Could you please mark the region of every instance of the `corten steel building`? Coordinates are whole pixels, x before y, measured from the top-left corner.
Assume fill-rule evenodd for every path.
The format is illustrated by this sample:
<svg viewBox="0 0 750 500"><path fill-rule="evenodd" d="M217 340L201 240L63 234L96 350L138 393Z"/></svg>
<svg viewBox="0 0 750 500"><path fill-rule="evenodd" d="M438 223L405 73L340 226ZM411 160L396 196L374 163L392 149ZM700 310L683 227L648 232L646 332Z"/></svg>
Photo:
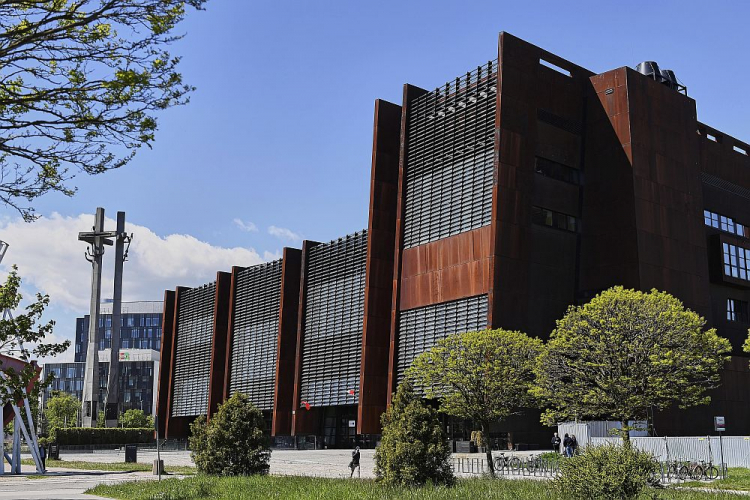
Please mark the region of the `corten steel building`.
<svg viewBox="0 0 750 500"><path fill-rule="evenodd" d="M706 318L735 348L709 407L654 414L654 428L661 435L710 433L713 415L723 415L732 434L750 434L750 371L740 349L750 323L750 145L698 122L695 102L670 74L646 65L640 72L624 66L599 75L506 33L499 34L498 59L479 66L431 91L405 84L402 105L376 100L368 230L324 244L305 241L302 250L285 249L282 260L218 275L216 282L203 288L166 291L159 404L160 423L168 438L185 436L190 419L213 412L234 391L246 392L267 415L274 436L320 435L328 446L342 446L380 432L379 418L413 358L450 333L487 328L519 329L545 339L569 305L584 303L611 285L668 291ZM492 434L513 442L546 443L549 432L538 424L538 412L499 424Z"/></svg>

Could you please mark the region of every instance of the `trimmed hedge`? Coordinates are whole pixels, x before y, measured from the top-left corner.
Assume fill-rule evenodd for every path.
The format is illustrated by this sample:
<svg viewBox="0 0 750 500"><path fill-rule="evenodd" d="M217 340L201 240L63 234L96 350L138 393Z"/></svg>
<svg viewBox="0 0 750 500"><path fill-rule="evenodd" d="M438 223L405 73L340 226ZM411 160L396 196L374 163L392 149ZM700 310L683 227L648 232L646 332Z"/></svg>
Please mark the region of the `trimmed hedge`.
<svg viewBox="0 0 750 500"><path fill-rule="evenodd" d="M151 444L155 442L154 431L152 428L66 428L66 429L55 429L55 442L60 445L112 445L135 444Z"/></svg>

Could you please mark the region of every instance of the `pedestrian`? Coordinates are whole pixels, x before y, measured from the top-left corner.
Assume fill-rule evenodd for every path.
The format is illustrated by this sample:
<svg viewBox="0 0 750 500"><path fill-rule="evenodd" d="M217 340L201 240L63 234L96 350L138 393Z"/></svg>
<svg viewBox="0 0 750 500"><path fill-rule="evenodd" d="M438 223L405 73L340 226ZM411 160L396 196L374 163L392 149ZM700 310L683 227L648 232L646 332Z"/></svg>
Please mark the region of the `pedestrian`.
<svg viewBox="0 0 750 500"><path fill-rule="evenodd" d="M556 453L560 453L561 438L559 436L557 432L556 431L553 435L553 436L551 441L553 449Z"/></svg>
<svg viewBox="0 0 750 500"><path fill-rule="evenodd" d="M571 440L568 433L565 433L564 437L562 441L563 446L564 450L564 456L567 457L572 457L572 453Z"/></svg>
<svg viewBox="0 0 750 500"><path fill-rule="evenodd" d="M46 471L46 448L44 444L39 444L39 454L42 464L42 469Z"/></svg>
<svg viewBox="0 0 750 500"><path fill-rule="evenodd" d="M578 445L577 440L575 434L571 435L571 444L570 442L571 450L571 456L577 454Z"/></svg>
<svg viewBox="0 0 750 500"><path fill-rule="evenodd" d="M358 477L361 477L360 460L360 449L357 445L352 453L352 459L349 464L349 468L351 469L350 479L352 477L355 469L356 468L358 472Z"/></svg>

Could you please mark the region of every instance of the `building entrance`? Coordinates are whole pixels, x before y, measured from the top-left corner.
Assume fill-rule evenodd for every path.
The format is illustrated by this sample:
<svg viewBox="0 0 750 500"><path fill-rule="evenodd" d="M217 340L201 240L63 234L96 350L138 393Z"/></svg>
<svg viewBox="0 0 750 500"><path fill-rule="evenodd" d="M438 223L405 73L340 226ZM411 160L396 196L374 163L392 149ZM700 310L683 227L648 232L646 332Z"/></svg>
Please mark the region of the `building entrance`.
<svg viewBox="0 0 750 500"><path fill-rule="evenodd" d="M324 441L324 446L328 448L351 448L355 446L356 438L356 406L333 406L325 408L324 418L322 420L322 433Z"/></svg>

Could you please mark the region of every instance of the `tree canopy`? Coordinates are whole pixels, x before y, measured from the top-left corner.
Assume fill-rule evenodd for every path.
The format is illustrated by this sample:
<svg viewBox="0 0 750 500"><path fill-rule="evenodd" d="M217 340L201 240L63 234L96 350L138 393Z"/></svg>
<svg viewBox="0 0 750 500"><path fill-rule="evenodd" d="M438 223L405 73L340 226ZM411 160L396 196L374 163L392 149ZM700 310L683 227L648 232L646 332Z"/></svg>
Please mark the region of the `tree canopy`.
<svg viewBox="0 0 750 500"><path fill-rule="evenodd" d="M423 387L427 398L434 398L440 400L440 411L458 418L469 419L480 425L484 434L488 436L491 424L535 405L534 399L529 392L534 382L534 370L536 359L543 348L542 342L521 332L498 329L454 334L439 341L436 346L417 357L406 374L414 380L416 385ZM494 473L490 447L487 450L490 472Z"/></svg>
<svg viewBox="0 0 750 500"><path fill-rule="evenodd" d="M146 415L143 410L137 409L130 409L121 414L118 420L121 427L126 428L153 428L154 426L153 417L150 415Z"/></svg>
<svg viewBox="0 0 750 500"><path fill-rule="evenodd" d="M173 31L184 17L186 5L200 9L206 0L9 0L0 2L0 135L0 200L15 208L28 220L35 218L31 202L40 195L55 191L71 196L76 191L69 181L78 173L96 174L126 165L139 147L152 144L157 126L156 113L169 107L186 103L192 87L184 83L177 69L180 59L170 54L166 47L183 36Z"/></svg>
<svg viewBox="0 0 750 500"><path fill-rule="evenodd" d="M0 311L11 310L14 317L3 316L0 320L0 354L16 358L28 363L34 358L54 356L63 352L70 346L70 340L59 343L45 343L45 338L53 333L54 321L50 321L40 324L45 309L49 303L49 296L37 293L34 300L21 312L16 312L23 298L19 291L22 282L14 265L5 282L0 288ZM33 379L37 377L37 369L29 363L20 371L3 365L0 360L0 370L6 375L0 378L0 401L4 403L22 399L26 388ZM46 380L37 382L38 387L46 387L52 381L51 373Z"/></svg>
<svg viewBox="0 0 750 500"><path fill-rule="evenodd" d="M79 400L73 396L67 393L59 391L53 391L51 397L47 400L44 415L50 432L54 432L55 429L69 427L77 427L77 415L81 406Z"/></svg>
<svg viewBox="0 0 750 500"><path fill-rule="evenodd" d="M715 329L704 330L705 320L693 311L687 310L679 300L667 293L656 290L646 293L617 286L603 292L585 305L569 308L565 317L558 321L545 350L539 358L536 370L538 378L534 391L549 407L541 418L548 426L560 421L577 419L612 419L622 422L624 440L628 438L628 421L646 419L649 408L664 409L676 402L683 409L711 401L706 391L719 385L721 370L731 349L729 341L717 335Z"/></svg>
<svg viewBox="0 0 750 500"><path fill-rule="evenodd" d="M407 378L399 386L391 405L381 417L381 421L383 429L381 442L375 453L375 473L378 480L388 484L413 486L430 482L434 484L452 484L455 480L450 461L451 453L446 436L441 425L436 411L422 402L419 396L415 394L411 381Z"/></svg>

